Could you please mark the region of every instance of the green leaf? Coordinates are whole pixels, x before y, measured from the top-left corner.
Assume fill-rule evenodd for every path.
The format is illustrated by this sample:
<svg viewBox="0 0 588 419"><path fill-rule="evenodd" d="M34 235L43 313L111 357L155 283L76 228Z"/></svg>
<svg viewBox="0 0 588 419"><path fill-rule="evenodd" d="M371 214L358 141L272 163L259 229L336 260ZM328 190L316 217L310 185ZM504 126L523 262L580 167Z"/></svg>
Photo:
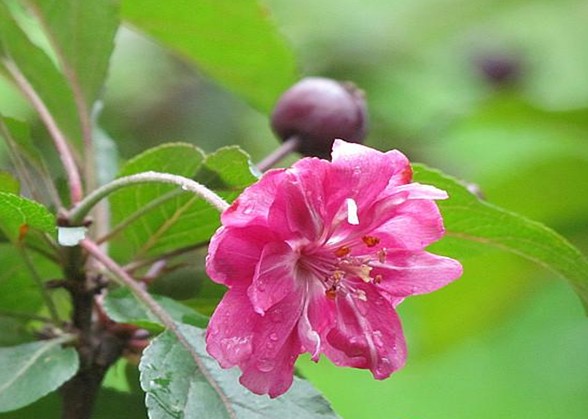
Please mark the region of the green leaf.
<svg viewBox="0 0 588 419"><path fill-rule="evenodd" d="M111 195L111 204L114 223L124 225L123 235L117 235L113 243L113 253L119 257L124 254L133 255L137 258L157 255L180 248L206 243L219 225L219 216L218 211L198 197L188 192L183 192L173 185L145 184L125 188ZM192 145L179 143L163 145L149 150L138 156L122 167L119 176L123 176L150 170L170 173L194 178L215 191L229 201L237 196L242 190L256 179L251 170L248 156L236 147L223 148L203 159L202 153Z"/></svg>
<svg viewBox="0 0 588 419"><path fill-rule="evenodd" d="M204 331L190 326L179 325L178 330L191 346L192 355L175 335L168 331L155 338L144 353L139 366L141 374L141 386L147 392L146 403L151 417L196 419L194 418L264 418L268 417L293 418L333 418L337 417L327 401L308 383L296 377L290 390L284 395L272 400L265 396L255 395L238 383L239 371L236 369L224 370L205 352ZM193 358L194 354L200 359L207 372L219 388L214 389L198 368Z"/></svg>
<svg viewBox="0 0 588 419"><path fill-rule="evenodd" d="M35 314L43 304L43 300L37 283L33 277L29 268L23 259L23 255L16 246L5 243L0 243L0 283L0 308L9 312L23 313ZM62 273L60 267L37 253L30 252L29 257L36 270L43 279L49 279L58 278Z"/></svg>
<svg viewBox="0 0 588 419"><path fill-rule="evenodd" d="M184 232L205 227L205 223L201 223L198 217L198 213L207 209L208 205L196 198L193 194L183 193L174 185L156 184L144 184L126 188L110 195L113 225L124 225L124 234L118 234L113 242L113 254L123 256L144 256L166 251L175 246L179 247L197 242L198 238L193 240ZM120 177L151 170L179 175L192 178L203 161L203 153L193 145L182 143L170 143L147 150L126 163L121 169L118 176ZM178 226L178 222L187 217L188 221ZM161 243L167 238L167 243Z"/></svg>
<svg viewBox="0 0 588 419"><path fill-rule="evenodd" d="M14 410L27 405L55 390L75 374L79 365L77 353L74 348L63 348L64 338L30 343L12 347L0 348L0 362L2 366L0 370L0 412Z"/></svg>
<svg viewBox="0 0 588 419"><path fill-rule="evenodd" d="M453 246L460 247L461 242L466 241L476 245L491 246L517 254L553 271L568 280L588 310L588 261L582 253L557 233L543 225L497 207L479 199L457 180L421 165L415 165L415 181L434 185L448 192L450 199L439 202L447 232L446 237L436 248L441 249L450 254Z"/></svg>
<svg viewBox="0 0 588 419"><path fill-rule="evenodd" d="M5 192L13 194L19 194L20 188L18 180L12 176L12 174L4 170L0 170L0 192Z"/></svg>
<svg viewBox="0 0 588 419"><path fill-rule="evenodd" d="M0 192L0 228L11 242L18 242L23 236L28 228L36 229L53 235L55 231L56 225L55 217L42 205L34 201L10 193Z"/></svg>
<svg viewBox="0 0 588 419"><path fill-rule="evenodd" d="M43 159L39 150L32 141L30 135L29 125L23 122L9 118L0 116L0 134L8 144L9 143L27 162L37 166L42 165Z"/></svg>
<svg viewBox="0 0 588 419"><path fill-rule="evenodd" d="M122 16L138 28L164 44L197 63L204 71L224 85L242 96L252 104L265 112L269 112L279 95L299 78L293 53L269 18L267 10L254 0L227 1L203 0L196 2L181 0L124 0L122 4Z"/></svg>
<svg viewBox="0 0 588 419"><path fill-rule="evenodd" d="M98 397L92 415L92 419L110 419L127 418L131 419L142 418L147 418L147 414L144 402L144 393L140 391L129 393L116 391L107 388L103 388L99 390ZM18 410L0 415L1 419L46 418L61 418L62 402L58 393L54 392L30 405Z"/></svg>
<svg viewBox="0 0 588 419"><path fill-rule="evenodd" d="M118 18L118 1L112 0L95 0L89 1L67 0L56 1L34 0L28 0L27 3L42 23L43 28L50 40L65 74L75 91L79 88L89 110L99 94L106 77L110 56L114 47L114 38L119 25Z"/></svg>
<svg viewBox="0 0 588 419"><path fill-rule="evenodd" d="M63 75L44 51L32 43L15 21L4 3L0 1L0 55L5 72L8 72L6 65L12 65L34 90L52 115L59 127L72 142L82 139L81 127L77 118L77 110L72 90Z"/></svg>
<svg viewBox="0 0 588 419"><path fill-rule="evenodd" d="M111 319L117 322L134 324L142 328L157 332L161 332L164 328L159 321L127 288L122 287L109 292L105 299L103 308ZM207 317L180 303L172 299L165 297L151 294L154 300L165 309L166 312L177 322L189 324L201 327L206 327L208 323Z"/></svg>
<svg viewBox="0 0 588 419"><path fill-rule="evenodd" d="M258 180L255 172L257 169L252 165L248 154L236 146L231 146L222 148L211 154L207 155L203 165L198 172L196 176L196 180L202 183L222 196L230 202L238 196L242 191L246 187Z"/></svg>
<svg viewBox="0 0 588 419"><path fill-rule="evenodd" d="M17 177L31 196L40 199L43 197L57 197L57 192L53 180L42 153L38 146L34 144L31 139L29 125L23 122L9 118L0 115L0 135L6 143L10 152L9 154L16 170ZM3 191L6 192L19 193L14 191ZM57 198L53 198L55 202Z"/></svg>

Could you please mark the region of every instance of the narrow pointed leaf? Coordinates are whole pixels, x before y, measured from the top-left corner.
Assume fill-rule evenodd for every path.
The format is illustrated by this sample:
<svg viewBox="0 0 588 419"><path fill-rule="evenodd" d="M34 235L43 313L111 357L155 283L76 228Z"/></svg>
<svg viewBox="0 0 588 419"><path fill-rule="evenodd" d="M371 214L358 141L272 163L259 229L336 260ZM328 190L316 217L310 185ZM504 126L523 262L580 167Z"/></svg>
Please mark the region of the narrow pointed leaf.
<svg viewBox="0 0 588 419"><path fill-rule="evenodd" d="M69 81L70 85L75 85L74 91L79 90L82 95L89 110L99 94L106 77L110 56L114 47L114 37L118 28L118 1L112 0L95 0L89 1L67 0L57 1L34 0L27 0L26 3L41 22L44 30L50 40L65 74Z"/></svg>
<svg viewBox="0 0 588 419"><path fill-rule="evenodd" d="M46 53L39 47L33 44L16 22L4 2L0 2L0 59L0 68L7 63L16 67L18 71L32 87L52 115L59 127L72 142L79 142L81 138L81 127L79 123L75 101L71 88L63 75ZM4 73L9 74L5 68Z"/></svg>
<svg viewBox="0 0 588 419"><path fill-rule="evenodd" d="M195 364L193 356L171 331L167 331L156 338L144 353L139 366L141 374L141 386L147 392L146 403L151 418L178 418L193 419L205 417L210 419L223 418L263 419L269 417L279 417L284 419L313 418L333 418L337 417L327 401L308 383L296 377L290 390L282 396L273 400L266 396L255 395L238 383L239 370L224 370L205 352L204 331L187 325L180 325L178 330L191 345L191 350L199 358L218 388L213 388Z"/></svg>
<svg viewBox="0 0 588 419"><path fill-rule="evenodd" d="M258 1L252 0L229 1L225 0L204 0L195 2L183 0L124 0L122 4L122 16L139 29L198 64L204 71L225 86L242 96L252 104L262 110L268 112L281 93L297 80L298 76L294 55L269 18L267 10L262 7Z"/></svg>
<svg viewBox="0 0 588 419"><path fill-rule="evenodd" d="M0 363L2 367L0 371L0 412L11 411L27 405L55 390L75 374L79 365L77 353L74 348L62 348L63 339L54 339L45 341L29 343L12 347L0 348Z"/></svg>
<svg viewBox="0 0 588 419"><path fill-rule="evenodd" d="M434 185L448 192L450 199L439 202L448 236L438 245L437 249L442 249L450 255L453 246L461 246L464 240L476 246L491 246L517 254L557 273L568 281L582 300L584 305L588 310L588 260L581 252L564 238L544 225L500 208L479 199L457 180L421 165L415 165L415 181Z"/></svg>

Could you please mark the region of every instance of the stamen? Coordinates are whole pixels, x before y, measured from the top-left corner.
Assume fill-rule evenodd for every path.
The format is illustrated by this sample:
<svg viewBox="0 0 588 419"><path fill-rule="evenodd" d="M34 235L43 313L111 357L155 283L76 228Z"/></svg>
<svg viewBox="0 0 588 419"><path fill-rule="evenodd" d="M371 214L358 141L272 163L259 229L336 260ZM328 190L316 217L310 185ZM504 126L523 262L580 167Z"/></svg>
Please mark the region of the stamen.
<svg viewBox="0 0 588 419"><path fill-rule="evenodd" d="M355 293L356 297L360 300L365 302L367 301L367 297L366 293L362 290L356 290Z"/></svg>
<svg viewBox="0 0 588 419"><path fill-rule="evenodd" d="M377 251L376 253L378 260L381 263L386 263L387 251L385 248L383 248Z"/></svg>
<svg viewBox="0 0 588 419"><path fill-rule="evenodd" d="M335 255L338 257L343 257L348 255L351 251L351 249L347 246L342 246L335 251Z"/></svg>
<svg viewBox="0 0 588 419"><path fill-rule="evenodd" d="M382 280L382 275L378 274L374 277L373 283L374 282L376 284L380 284Z"/></svg>
<svg viewBox="0 0 588 419"><path fill-rule="evenodd" d="M366 235L362 237L362 241L366 244L367 247L373 247L379 244L380 243L380 239L378 237Z"/></svg>
<svg viewBox="0 0 588 419"><path fill-rule="evenodd" d="M325 291L325 295L328 299L333 300L336 298L337 291L335 286L333 286Z"/></svg>

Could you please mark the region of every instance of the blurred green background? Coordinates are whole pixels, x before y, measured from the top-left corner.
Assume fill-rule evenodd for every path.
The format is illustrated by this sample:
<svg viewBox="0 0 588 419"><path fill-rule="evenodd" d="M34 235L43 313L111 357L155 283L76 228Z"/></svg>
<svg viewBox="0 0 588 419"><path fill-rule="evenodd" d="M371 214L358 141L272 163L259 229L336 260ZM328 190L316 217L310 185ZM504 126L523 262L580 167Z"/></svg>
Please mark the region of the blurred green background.
<svg viewBox="0 0 588 419"><path fill-rule="evenodd" d="M266 0L267 9L298 55L301 73L354 81L367 92L372 127L366 144L382 149L399 148L414 161L422 162L477 185L489 201L551 226L588 254L588 2L579 0L372 0L368 2L357 0ZM304 358L298 363L301 372L323 392L343 418L588 418L588 322L578 299L567 285L550 273L515 256L500 251L467 249L462 261L466 270L463 278L440 292L406 301L400 308L409 345L409 361L404 370L379 383L368 372L334 367L325 359L315 364ZM183 60L130 29L120 31L99 122L116 143L123 160L146 148L168 141L190 141L210 152L223 145L240 144L257 162L278 145L269 128L267 117L202 75L195 65ZM31 115L24 101L0 79L0 111L9 115L28 119Z"/></svg>

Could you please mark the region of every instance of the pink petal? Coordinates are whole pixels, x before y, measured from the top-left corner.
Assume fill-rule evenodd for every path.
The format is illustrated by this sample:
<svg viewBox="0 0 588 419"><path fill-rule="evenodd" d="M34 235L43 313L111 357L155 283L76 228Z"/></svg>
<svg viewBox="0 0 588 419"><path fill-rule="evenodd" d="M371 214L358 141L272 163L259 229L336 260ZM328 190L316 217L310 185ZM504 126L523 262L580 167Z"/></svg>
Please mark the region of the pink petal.
<svg viewBox="0 0 588 419"><path fill-rule="evenodd" d="M240 382L256 394L266 394L275 397L285 392L290 386L292 382L294 362L302 351L296 328L303 304L302 293L294 294L272 307L262 317L253 311L245 290L241 287L234 287L227 292L211 318L206 337L208 351L219 363L223 369L238 365L243 373Z"/></svg>
<svg viewBox="0 0 588 419"><path fill-rule="evenodd" d="M321 348L321 340L320 333L314 329L313 324L311 323L309 306L311 300L307 297L305 301L302 313L298 325L298 335L302 344L304 351L309 353L314 361L318 361Z"/></svg>
<svg viewBox="0 0 588 419"><path fill-rule="evenodd" d="M240 365L243 374L240 381L253 392L259 394L269 393L270 397L275 397L286 391L292 383L293 367L296 360L302 350L296 327L303 307L303 297L301 292L292 294L269 309L264 316L258 316L254 331L254 346L250 357Z"/></svg>
<svg viewBox="0 0 588 419"><path fill-rule="evenodd" d="M391 189L394 194L402 192L407 192L406 199L430 199L434 200L447 199L448 197L447 192L430 185L425 185L417 183L408 183L410 184L401 185L397 187Z"/></svg>
<svg viewBox="0 0 588 419"><path fill-rule="evenodd" d="M343 296L337 296L337 319L335 327L329 331L326 337L325 353L336 365L349 366L370 369L376 379L384 379L404 365L406 358L406 346L399 318L389 302L370 287L365 284L358 284L358 289L364 292L366 301L358 298L350 293Z"/></svg>
<svg viewBox="0 0 588 419"><path fill-rule="evenodd" d="M268 394L272 398L278 397L287 391L292 384L293 380L294 364L300 353L300 345L297 335L293 333L287 336L287 339L272 359L258 359L257 364L250 362L244 369L239 381L243 385L254 393L259 395Z"/></svg>
<svg viewBox="0 0 588 419"><path fill-rule="evenodd" d="M263 248L267 242L273 239L273 234L264 227L255 225L251 227L235 228L220 227L212 238L209 247L209 252L206 259L206 270L211 279L216 282L231 286L238 283L249 283L252 279Z"/></svg>
<svg viewBox="0 0 588 419"><path fill-rule="evenodd" d="M462 272L462 266L458 261L426 252L395 251L388 253L385 263L379 265L372 270L372 276L381 275L382 278L378 286L391 296L403 298L413 295L430 293L448 284L461 276Z"/></svg>
<svg viewBox="0 0 588 419"><path fill-rule="evenodd" d="M296 291L294 289L297 284L295 283L294 272L298 256L286 242L271 242L264 247L259 260L253 279L252 284L248 290L248 294L251 301L256 312L262 315L271 307Z"/></svg>
<svg viewBox="0 0 588 419"><path fill-rule="evenodd" d="M240 364L250 358L253 348L254 330L259 317L253 310L243 287L234 287L227 292L215 310L210 320L206 334L207 350L219 363L224 369Z"/></svg>
<svg viewBox="0 0 588 419"><path fill-rule="evenodd" d="M277 196L270 210L269 217L269 227L284 238L302 237L312 241L317 239L320 235L323 229L323 221L324 217L320 208L312 197L317 195L320 196L321 192L316 190L317 185L304 185L303 179L299 178L296 172L288 172L284 181L280 186L280 192Z"/></svg>
<svg viewBox="0 0 588 419"><path fill-rule="evenodd" d="M336 140L333 146L331 171L329 172L327 197L335 196L340 198L329 202L330 213L336 213L341 205L340 199L351 198L355 200L360 210L364 207L371 205L376 198L386 187L396 168L397 160L397 154L388 155L363 145Z"/></svg>
<svg viewBox="0 0 588 419"><path fill-rule="evenodd" d="M224 226L238 227L258 223L265 223L270 207L274 200L280 183L283 179L283 174L286 169L275 169L267 172L261 177L259 181L246 188L241 194L221 216L221 220Z"/></svg>
<svg viewBox="0 0 588 419"><path fill-rule="evenodd" d="M401 204L387 208L384 203L380 209L376 206L373 215L373 228L368 228L370 235L380 238L381 246L391 249L398 248L412 250L420 250L443 237L445 231L440 213L435 202L428 200L410 200Z"/></svg>

